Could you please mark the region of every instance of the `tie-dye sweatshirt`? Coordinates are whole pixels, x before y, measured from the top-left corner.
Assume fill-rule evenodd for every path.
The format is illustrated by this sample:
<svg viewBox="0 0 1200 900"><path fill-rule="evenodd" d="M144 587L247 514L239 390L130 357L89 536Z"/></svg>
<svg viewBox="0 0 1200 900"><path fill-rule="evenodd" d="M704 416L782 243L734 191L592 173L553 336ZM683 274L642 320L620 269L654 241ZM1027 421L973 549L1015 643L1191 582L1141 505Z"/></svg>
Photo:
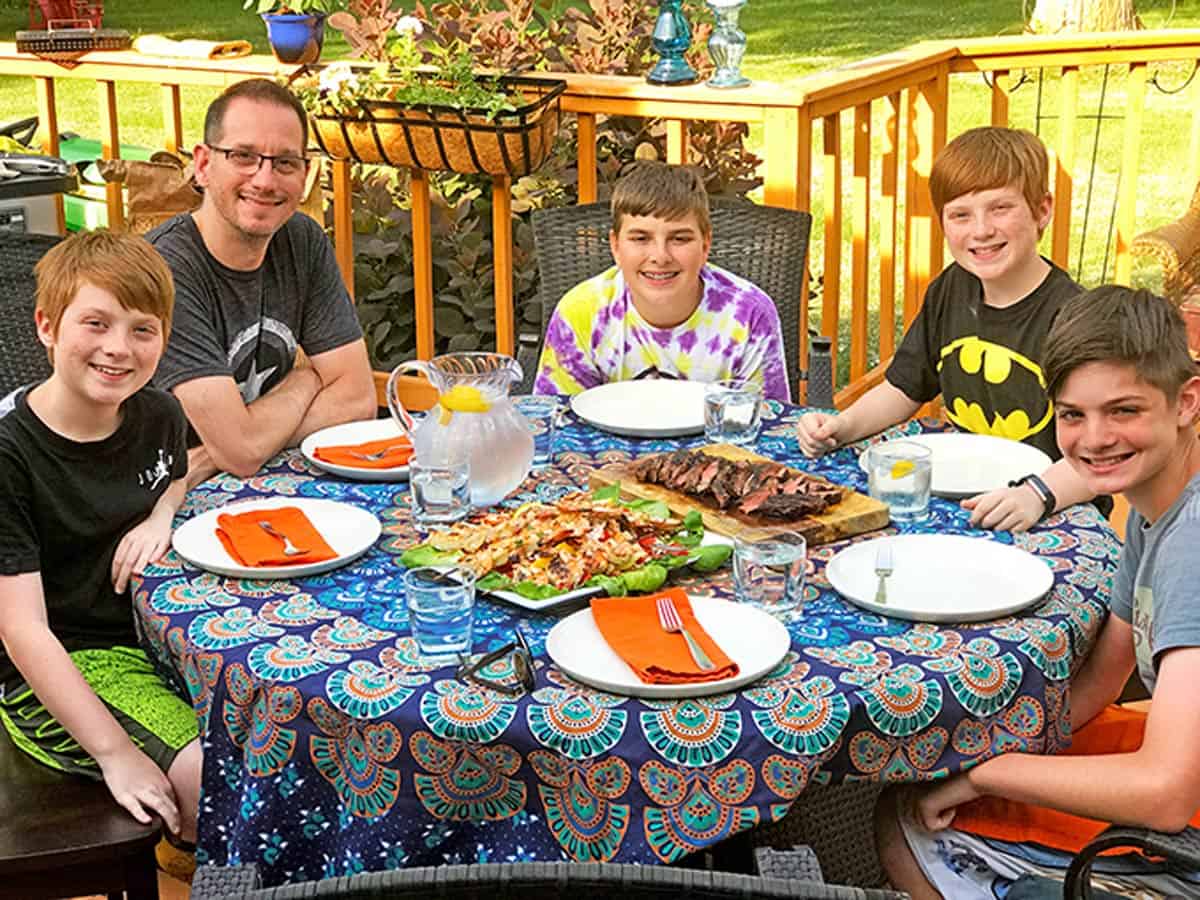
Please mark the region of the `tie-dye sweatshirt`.
<svg viewBox="0 0 1200 900"><path fill-rule="evenodd" d="M658 328L648 324L638 312L619 268L613 267L569 290L558 304L549 323L534 390L542 394L574 394L602 384L632 379L655 369L664 375L704 382L726 379L750 379L763 385L764 396L787 402L790 398L780 322L774 302L754 284L714 265L706 265L700 272L704 292L697 308L686 321L672 328Z"/></svg>

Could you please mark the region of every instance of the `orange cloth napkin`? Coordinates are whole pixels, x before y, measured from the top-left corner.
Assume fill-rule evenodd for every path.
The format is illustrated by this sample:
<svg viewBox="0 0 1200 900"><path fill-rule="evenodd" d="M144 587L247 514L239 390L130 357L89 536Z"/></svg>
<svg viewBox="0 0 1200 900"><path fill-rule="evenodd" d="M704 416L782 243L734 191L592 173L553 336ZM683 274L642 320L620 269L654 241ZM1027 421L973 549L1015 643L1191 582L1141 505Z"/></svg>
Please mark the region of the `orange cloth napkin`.
<svg viewBox="0 0 1200 900"><path fill-rule="evenodd" d="M590 606L598 628L609 645L635 672L642 681L651 684L674 684L713 681L737 675L739 668L720 648L696 620L686 593L681 588L673 588L653 595L634 597L606 597L592 599ZM665 595L672 600L684 627L705 651L716 666L712 671L702 671L692 658L682 634L665 632L661 626L656 607L656 599Z"/></svg>
<svg viewBox="0 0 1200 900"><path fill-rule="evenodd" d="M336 554L300 509L292 507L258 510L236 514L223 514L218 517L217 536L232 558L242 565L251 567L284 566L319 562L335 558ZM262 521L267 522L279 533L287 536L295 547L306 549L305 553L288 556L283 553L283 541L267 532L257 524Z"/></svg>
<svg viewBox="0 0 1200 900"><path fill-rule="evenodd" d="M315 448L314 455L320 460L340 466L367 469L379 469L392 468L406 465L413 454L412 442L406 437L389 438L350 445L339 445ZM378 460L367 460L353 454L370 455L384 450L389 451Z"/></svg>
<svg viewBox="0 0 1200 900"><path fill-rule="evenodd" d="M1071 853L1077 853L1110 824L1044 807L988 796L957 807L953 827L981 836L1013 842L1035 843ZM1063 755L1097 755L1135 752L1142 744L1146 719L1144 712L1111 705L1074 734L1071 746ZM1200 827L1200 811L1192 819L1190 824Z"/></svg>

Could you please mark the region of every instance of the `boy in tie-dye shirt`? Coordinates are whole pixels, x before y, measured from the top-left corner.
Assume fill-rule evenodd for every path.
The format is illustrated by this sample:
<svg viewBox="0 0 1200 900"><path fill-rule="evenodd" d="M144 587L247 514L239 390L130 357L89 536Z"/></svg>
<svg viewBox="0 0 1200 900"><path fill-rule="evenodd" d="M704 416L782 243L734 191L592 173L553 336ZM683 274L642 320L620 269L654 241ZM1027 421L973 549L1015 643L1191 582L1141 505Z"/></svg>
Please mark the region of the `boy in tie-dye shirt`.
<svg viewBox="0 0 1200 900"><path fill-rule="evenodd" d="M754 284L706 262L712 238L707 195L700 177L690 169L644 160L619 182L613 192L610 244L616 265L570 290L559 302L548 326L535 387L537 394L574 394L601 384L652 376L707 382L724 379L747 379L762 385L764 396L784 401L790 400L780 321L773 301Z"/></svg>

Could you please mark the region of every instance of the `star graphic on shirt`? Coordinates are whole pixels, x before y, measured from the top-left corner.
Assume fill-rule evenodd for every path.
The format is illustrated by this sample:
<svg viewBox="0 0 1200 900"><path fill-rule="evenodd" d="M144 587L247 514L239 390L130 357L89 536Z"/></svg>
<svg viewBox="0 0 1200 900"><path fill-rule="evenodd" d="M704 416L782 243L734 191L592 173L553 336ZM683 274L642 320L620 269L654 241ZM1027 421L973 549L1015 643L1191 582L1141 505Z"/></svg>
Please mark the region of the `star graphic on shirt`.
<svg viewBox="0 0 1200 900"><path fill-rule="evenodd" d="M277 366L272 366L259 373L257 369L257 360L252 359L250 370L245 380L238 383L238 387L245 403L251 403L261 395L263 385L277 369Z"/></svg>

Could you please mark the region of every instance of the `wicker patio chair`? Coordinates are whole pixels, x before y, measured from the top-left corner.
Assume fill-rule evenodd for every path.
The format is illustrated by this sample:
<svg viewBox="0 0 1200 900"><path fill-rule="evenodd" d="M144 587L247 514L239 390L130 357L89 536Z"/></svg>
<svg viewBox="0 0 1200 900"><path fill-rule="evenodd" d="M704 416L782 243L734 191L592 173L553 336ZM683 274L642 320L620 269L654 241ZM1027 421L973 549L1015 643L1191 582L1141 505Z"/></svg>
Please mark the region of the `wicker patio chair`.
<svg viewBox="0 0 1200 900"><path fill-rule="evenodd" d="M1164 278L1163 292L1166 297L1178 305L1200 286L1200 184L1197 184L1188 208L1179 218L1167 224L1136 236L1132 245L1134 255L1150 257L1161 266Z"/></svg>
<svg viewBox="0 0 1200 900"><path fill-rule="evenodd" d="M1100 834L1078 853L1068 869L1063 888L1063 900L1092 900L1090 881L1092 866L1100 854L1114 849L1129 848L1135 849L1148 856L1165 858L1170 867L1188 871L1200 871L1200 829L1189 827L1180 833L1172 834L1131 827L1113 826Z"/></svg>
<svg viewBox="0 0 1200 900"><path fill-rule="evenodd" d="M800 302L811 221L810 213L755 204L747 201L712 198L710 202L713 236L709 261L754 283L775 301L781 321L790 390L797 399L801 376L799 364ZM524 393L531 389L547 323L557 303L570 288L614 265L609 244L610 208L605 202L541 210L532 216L540 279L541 334L522 335L519 359L525 372Z"/></svg>
<svg viewBox="0 0 1200 900"><path fill-rule="evenodd" d="M0 293L0 399L6 396L14 389L46 377L51 373L45 349L38 340L33 318L35 289L34 266L44 253L60 241L60 237L30 234L0 234L0 283L5 287Z"/></svg>
<svg viewBox="0 0 1200 900"><path fill-rule="evenodd" d="M307 882L267 889L255 889L253 866L224 867L200 867L191 887L191 900L290 900L332 898L343 900L469 898L485 900L536 900L569 897L573 900L671 900L675 898L698 900L792 898L796 900L907 900L907 893L825 885L815 881L631 864L561 863L515 863L423 867Z"/></svg>

